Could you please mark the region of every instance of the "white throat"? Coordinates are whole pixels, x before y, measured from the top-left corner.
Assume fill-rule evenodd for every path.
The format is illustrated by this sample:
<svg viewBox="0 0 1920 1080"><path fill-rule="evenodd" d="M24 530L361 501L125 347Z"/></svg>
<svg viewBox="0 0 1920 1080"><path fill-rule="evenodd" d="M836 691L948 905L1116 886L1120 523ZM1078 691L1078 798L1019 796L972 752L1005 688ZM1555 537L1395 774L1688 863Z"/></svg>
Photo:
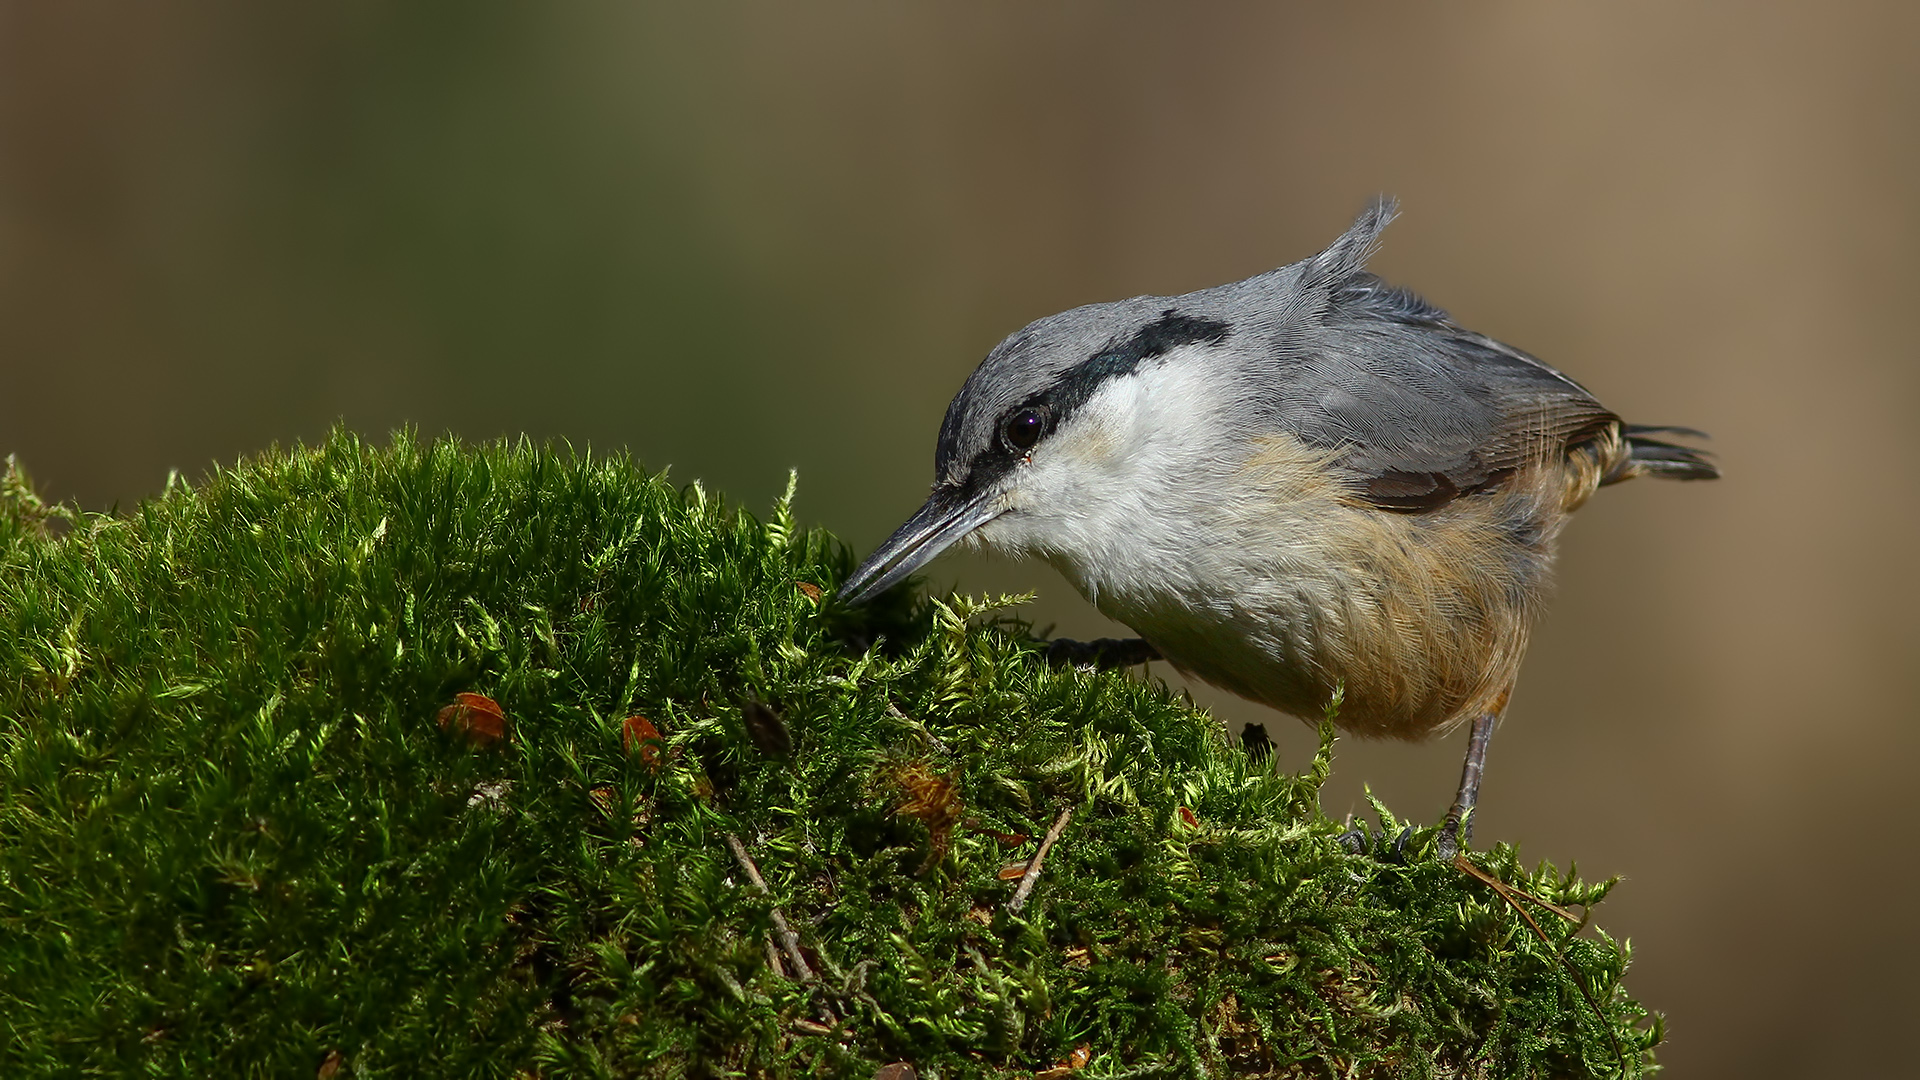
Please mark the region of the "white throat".
<svg viewBox="0 0 1920 1080"><path fill-rule="evenodd" d="M1219 525L1208 493L1232 489L1219 483L1252 449L1223 427L1217 378L1198 350L1183 349L1143 364L1136 372L1110 379L1014 472L1007 496L1009 512L978 531L982 543L1005 554L1043 558L1063 573L1090 601L1118 618L1110 604L1129 610L1156 594L1186 590L1168 580L1201 549L1220 539L1207 535Z"/></svg>

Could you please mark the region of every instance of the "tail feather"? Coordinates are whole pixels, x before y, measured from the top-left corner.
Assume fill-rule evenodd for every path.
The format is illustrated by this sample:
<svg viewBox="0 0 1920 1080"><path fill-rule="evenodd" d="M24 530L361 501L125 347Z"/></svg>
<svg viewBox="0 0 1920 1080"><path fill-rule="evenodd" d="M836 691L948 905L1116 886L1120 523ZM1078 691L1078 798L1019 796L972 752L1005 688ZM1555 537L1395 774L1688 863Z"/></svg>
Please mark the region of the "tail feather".
<svg viewBox="0 0 1920 1080"><path fill-rule="evenodd" d="M1659 434L1674 435L1686 438L1702 440L1711 440L1709 433L1694 428L1674 425L1635 425L1622 423L1623 434L1629 437Z"/></svg>
<svg viewBox="0 0 1920 1080"><path fill-rule="evenodd" d="M1681 437L1703 439L1709 437L1703 432L1686 427L1621 425L1630 452L1601 482L1606 485L1642 475L1681 480L1702 480L1719 478L1720 473L1709 452L1701 449L1650 437L1654 434L1677 435Z"/></svg>

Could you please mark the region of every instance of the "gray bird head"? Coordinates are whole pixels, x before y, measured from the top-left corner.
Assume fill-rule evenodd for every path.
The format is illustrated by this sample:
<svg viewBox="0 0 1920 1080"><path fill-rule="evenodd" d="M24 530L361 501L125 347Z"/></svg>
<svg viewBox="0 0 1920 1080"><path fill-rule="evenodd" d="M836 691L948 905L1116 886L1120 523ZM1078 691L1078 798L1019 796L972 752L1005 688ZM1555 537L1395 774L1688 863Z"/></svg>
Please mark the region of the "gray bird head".
<svg viewBox="0 0 1920 1080"><path fill-rule="evenodd" d="M1147 296L1081 307L1036 321L998 344L972 374L947 409L936 449L935 485L925 504L863 563L841 588L840 597L857 605L895 584L959 541L973 540L1011 554L1037 555L1059 564L1062 553L1084 551L1089 544L1123 542L1129 504L1165 488L1163 481L1216 464L1221 447L1254 435L1237 376L1249 359L1272 357L1277 339L1300 315L1323 309L1332 286L1357 275L1394 210L1384 199L1374 204L1330 247L1314 257L1244 281L1172 298Z"/></svg>

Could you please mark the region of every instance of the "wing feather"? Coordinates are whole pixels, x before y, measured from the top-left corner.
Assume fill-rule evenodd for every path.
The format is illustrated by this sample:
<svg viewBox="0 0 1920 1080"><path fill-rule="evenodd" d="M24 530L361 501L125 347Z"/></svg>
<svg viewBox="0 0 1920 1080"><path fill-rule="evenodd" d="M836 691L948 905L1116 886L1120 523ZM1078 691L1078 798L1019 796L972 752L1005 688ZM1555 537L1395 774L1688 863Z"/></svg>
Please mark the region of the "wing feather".
<svg viewBox="0 0 1920 1080"><path fill-rule="evenodd" d="M1364 272L1337 288L1310 333L1290 335L1284 350L1299 362L1286 364L1279 404L1283 423L1313 444L1349 449L1341 464L1361 496L1382 509L1428 513L1463 496L1500 487L1528 464L1563 457L1569 448L1601 434L1619 420L1575 381L1526 353L1453 324L1445 312Z"/></svg>

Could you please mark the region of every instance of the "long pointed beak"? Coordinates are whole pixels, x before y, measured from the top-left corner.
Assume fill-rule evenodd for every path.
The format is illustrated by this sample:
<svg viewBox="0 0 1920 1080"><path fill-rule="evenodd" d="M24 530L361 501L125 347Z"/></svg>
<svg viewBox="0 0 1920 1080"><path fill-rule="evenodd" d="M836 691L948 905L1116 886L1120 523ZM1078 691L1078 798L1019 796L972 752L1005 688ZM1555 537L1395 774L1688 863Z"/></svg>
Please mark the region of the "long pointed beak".
<svg viewBox="0 0 1920 1080"><path fill-rule="evenodd" d="M915 572L962 538L1005 511L996 492L990 490L967 496L954 488L936 488L924 505L867 559L842 585L836 596L851 607L862 604Z"/></svg>

